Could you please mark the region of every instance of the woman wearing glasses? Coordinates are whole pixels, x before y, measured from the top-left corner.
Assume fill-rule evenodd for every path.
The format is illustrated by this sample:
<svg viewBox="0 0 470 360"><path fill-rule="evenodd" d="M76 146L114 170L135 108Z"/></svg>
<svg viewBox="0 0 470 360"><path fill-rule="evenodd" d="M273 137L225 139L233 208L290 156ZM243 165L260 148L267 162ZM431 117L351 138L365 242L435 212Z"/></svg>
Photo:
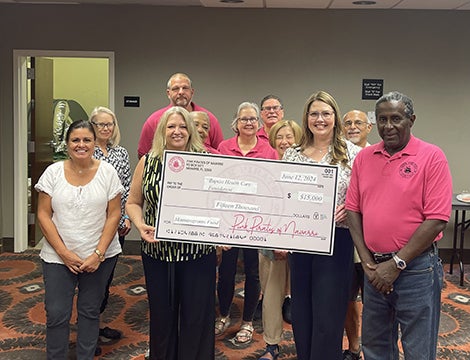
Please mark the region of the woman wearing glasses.
<svg viewBox="0 0 470 360"><path fill-rule="evenodd" d="M287 161L334 165L338 165L337 204L335 215L335 234L333 256L295 253L290 254L292 305L292 322L298 359L303 360L323 359L342 360L342 348L343 330L350 289L350 278L353 266L353 242L346 224L345 198L354 158L361 149L343 138L340 110L335 100L330 94L320 91L311 95L304 106L302 125L303 135L298 147L287 149L282 159Z"/></svg>
<svg viewBox="0 0 470 360"><path fill-rule="evenodd" d="M277 152L270 146L268 142L258 137L257 133L262 125L259 108L255 103L243 102L239 106L235 117L231 124L231 129L237 134L233 137L223 141L219 144L218 151L224 155L270 159L278 159ZM242 248L245 278L244 308L243 306L242 324L233 341L237 345L243 345L252 342L253 330L252 322L260 293L258 251L254 249ZM220 317L215 320L215 336L222 336L230 324L230 307L233 300L237 267L237 261L240 248L226 248L222 255L222 259L219 269L219 276L217 290L219 302Z"/></svg>
<svg viewBox="0 0 470 360"><path fill-rule="evenodd" d="M125 212L125 205L128 197L130 186L131 176L128 151L123 147L119 145L120 139L120 132L116 115L109 109L105 107L96 107L91 113L89 121L93 124L96 135L96 142L94 154L94 158L108 162L115 168L124 190L121 199L121 216L118 229L119 243L123 249L125 237L129 232L131 228L131 224L129 218ZM123 335L120 331L106 326L100 327L100 335L108 339L119 339ZM109 296L109 290L114 274L114 269L108 281L105 295L100 310L103 313L108 302ZM97 348L96 355L100 354L100 348Z"/></svg>

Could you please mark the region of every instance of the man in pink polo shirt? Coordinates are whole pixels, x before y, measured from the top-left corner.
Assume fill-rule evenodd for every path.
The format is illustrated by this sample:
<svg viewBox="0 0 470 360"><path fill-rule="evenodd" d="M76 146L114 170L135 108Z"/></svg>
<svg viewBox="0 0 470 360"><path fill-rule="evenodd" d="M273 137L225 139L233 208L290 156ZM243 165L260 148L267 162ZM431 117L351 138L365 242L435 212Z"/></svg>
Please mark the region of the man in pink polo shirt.
<svg viewBox="0 0 470 360"><path fill-rule="evenodd" d="M201 111L205 112L209 115L210 123L210 128L209 135L204 142L211 147L216 149L223 138L223 133L220 125L216 117L208 110L192 102L192 98L194 94L194 90L190 79L186 74L180 73L175 73L170 78L167 84L167 95L170 102L168 106L158 110L151 114L143 125L138 145L138 157L140 158L151 149L154 133L160 119L164 112L171 107L176 106L181 106L190 112L195 111Z"/></svg>
<svg viewBox="0 0 470 360"><path fill-rule="evenodd" d="M261 113L260 113L263 125L259 130L257 135L264 140L269 141L269 132L272 126L276 123L284 118L284 112L282 102L280 98L275 95L269 94L262 99L260 106Z"/></svg>
<svg viewBox="0 0 470 360"><path fill-rule="evenodd" d="M440 313L440 298L443 276L442 266L438 256L436 242L440 239L451 214L452 182L447 160L442 150L413 136L410 131L416 119L411 99L398 92L391 92L377 100L375 111L378 132L383 141L365 148L356 157L347 194L346 204L350 232L360 256L365 275L362 338L363 353L366 360L399 359L398 341L399 327L405 359L436 359L436 352Z"/></svg>

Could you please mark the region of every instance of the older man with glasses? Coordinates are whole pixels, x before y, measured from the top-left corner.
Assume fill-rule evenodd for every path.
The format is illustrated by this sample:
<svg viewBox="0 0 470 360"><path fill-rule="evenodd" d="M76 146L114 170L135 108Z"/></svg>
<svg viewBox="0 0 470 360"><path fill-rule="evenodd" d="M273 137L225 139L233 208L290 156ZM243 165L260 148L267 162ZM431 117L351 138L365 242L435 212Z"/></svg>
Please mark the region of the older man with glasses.
<svg viewBox="0 0 470 360"><path fill-rule="evenodd" d="M343 120L344 132L347 139L356 145L363 148L368 145L367 138L372 128L372 125L369 120L367 116L364 112L357 110L352 110L344 115Z"/></svg>
<svg viewBox="0 0 470 360"><path fill-rule="evenodd" d="M360 330L360 322L361 318L360 309L357 300L360 288L361 290L361 299L364 285L364 272L362 268L361 262L356 250L354 250L354 269L351 286L350 300L347 311L345 323L345 328L348 341L348 349L344 350L343 355L343 360L361 360ZM343 125L345 137L354 144L361 147L365 147L370 145L367 139L372 127L366 113L358 110L351 110L344 115L343 120Z"/></svg>
<svg viewBox="0 0 470 360"><path fill-rule="evenodd" d="M269 139L269 131L273 125L284 118L284 112L282 102L280 98L275 95L269 94L262 99L260 106L261 111L260 115L263 122L263 125L258 132L258 137L268 141Z"/></svg>

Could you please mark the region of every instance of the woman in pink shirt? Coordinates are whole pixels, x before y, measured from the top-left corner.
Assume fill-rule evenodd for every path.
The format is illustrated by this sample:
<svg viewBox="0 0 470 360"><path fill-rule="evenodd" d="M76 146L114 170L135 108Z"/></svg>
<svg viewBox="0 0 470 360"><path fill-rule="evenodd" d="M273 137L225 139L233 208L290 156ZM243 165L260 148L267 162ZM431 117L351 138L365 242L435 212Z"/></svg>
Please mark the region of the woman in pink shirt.
<svg viewBox="0 0 470 360"><path fill-rule="evenodd" d="M258 137L257 132L262 125L259 108L255 103L243 102L239 106L235 117L231 125L232 130L237 134L233 137L223 141L219 144L218 150L221 154L226 155L257 158L278 159L277 151L272 148L267 141ZM251 343L254 329L252 324L254 314L260 294L258 251L254 249L242 248L245 278L244 304L241 327L233 340L236 344L246 344ZM230 307L233 300L238 256L240 248L233 247L224 251L219 269L219 275L217 291L218 295L220 315L216 320L215 331L216 336L221 336L230 325Z"/></svg>

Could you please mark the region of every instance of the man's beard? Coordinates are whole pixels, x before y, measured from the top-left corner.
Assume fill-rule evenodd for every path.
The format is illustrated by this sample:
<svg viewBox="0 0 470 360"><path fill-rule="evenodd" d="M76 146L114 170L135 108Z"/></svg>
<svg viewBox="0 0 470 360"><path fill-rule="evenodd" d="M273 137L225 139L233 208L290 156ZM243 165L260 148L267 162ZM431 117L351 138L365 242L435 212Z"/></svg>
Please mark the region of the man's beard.
<svg viewBox="0 0 470 360"><path fill-rule="evenodd" d="M190 102L191 101L185 98L179 98L177 99L176 100L176 104L177 106L186 107L189 105Z"/></svg>

